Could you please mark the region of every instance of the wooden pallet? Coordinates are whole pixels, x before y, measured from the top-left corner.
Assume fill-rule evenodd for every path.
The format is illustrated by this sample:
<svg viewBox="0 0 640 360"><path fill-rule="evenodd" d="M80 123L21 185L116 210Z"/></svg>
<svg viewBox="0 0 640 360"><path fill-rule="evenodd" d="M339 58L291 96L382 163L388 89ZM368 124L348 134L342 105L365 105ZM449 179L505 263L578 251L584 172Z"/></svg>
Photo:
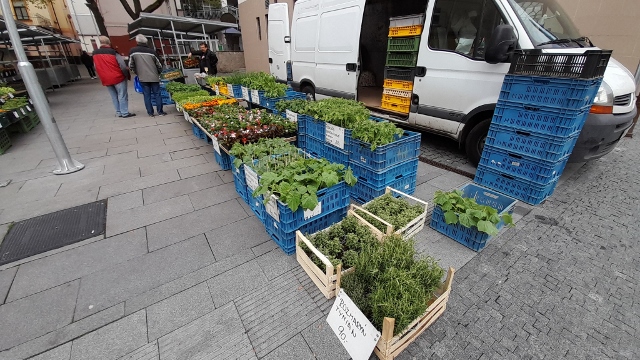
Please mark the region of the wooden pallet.
<svg viewBox="0 0 640 360"><path fill-rule="evenodd" d="M340 265L334 267L328 259L317 249L312 244L300 231L296 231L296 258L298 262L327 299L330 299L336 296L336 289L340 289L340 277L345 274L352 271L351 269L342 270ZM383 237L391 233L392 226L374 215L369 213L365 210L354 205L351 205L349 210L347 216L351 215L357 218L360 223L369 227L378 240L382 241ZM387 232L385 233L376 228L363 219L360 215L356 214L355 210L362 211L379 221L387 225ZM325 266L324 273L302 249L300 245L302 241L322 262Z"/></svg>
<svg viewBox="0 0 640 360"><path fill-rule="evenodd" d="M404 198L410 199L415 202L419 204L424 206L424 211L417 217L406 225L401 229L393 231L394 235L395 234L401 235L404 239L409 239L413 237L418 233L423 230L427 217L428 207L428 203L390 187L387 187L385 193L385 194L392 193L399 195ZM366 208L371 202L368 202L362 206Z"/></svg>
<svg viewBox="0 0 640 360"><path fill-rule="evenodd" d="M395 323L395 319L391 318L384 318L381 337L376 345L374 351L380 360L393 360L421 334L439 318L445 310L451 290L451 285L455 271L453 268L449 268L446 279L437 291L435 296L429 300L429 305L425 313L409 325L405 331L397 336L393 337Z"/></svg>

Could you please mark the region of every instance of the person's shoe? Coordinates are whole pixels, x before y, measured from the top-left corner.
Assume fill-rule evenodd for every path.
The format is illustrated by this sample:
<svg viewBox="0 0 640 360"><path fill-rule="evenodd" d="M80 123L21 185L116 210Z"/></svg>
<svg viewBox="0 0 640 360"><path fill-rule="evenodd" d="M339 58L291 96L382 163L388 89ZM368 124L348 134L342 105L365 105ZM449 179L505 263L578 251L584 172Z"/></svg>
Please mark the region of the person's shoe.
<svg viewBox="0 0 640 360"><path fill-rule="evenodd" d="M137 115L134 113L129 113L126 115L120 116L123 118L135 117Z"/></svg>
<svg viewBox="0 0 640 360"><path fill-rule="evenodd" d="M158 116L167 116L168 114L164 112L160 112L159 111Z"/></svg>
<svg viewBox="0 0 640 360"><path fill-rule="evenodd" d="M153 118L154 117L156 116L153 114L148 114L148 116Z"/></svg>

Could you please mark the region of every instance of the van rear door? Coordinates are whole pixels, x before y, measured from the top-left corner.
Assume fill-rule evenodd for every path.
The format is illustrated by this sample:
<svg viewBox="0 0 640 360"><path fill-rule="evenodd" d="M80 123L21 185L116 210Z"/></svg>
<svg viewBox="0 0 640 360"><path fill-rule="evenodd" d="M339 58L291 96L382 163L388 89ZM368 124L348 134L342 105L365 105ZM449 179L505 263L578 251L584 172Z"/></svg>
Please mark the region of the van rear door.
<svg viewBox="0 0 640 360"><path fill-rule="evenodd" d="M315 85L317 94L355 99L356 95L359 69L359 49L360 35L365 4L365 0L322 0L321 2L317 36Z"/></svg>
<svg viewBox="0 0 640 360"><path fill-rule="evenodd" d="M287 81L287 64L290 60L290 30L289 11L287 3L276 3L269 6L268 27L268 37L269 53L270 73L279 80Z"/></svg>

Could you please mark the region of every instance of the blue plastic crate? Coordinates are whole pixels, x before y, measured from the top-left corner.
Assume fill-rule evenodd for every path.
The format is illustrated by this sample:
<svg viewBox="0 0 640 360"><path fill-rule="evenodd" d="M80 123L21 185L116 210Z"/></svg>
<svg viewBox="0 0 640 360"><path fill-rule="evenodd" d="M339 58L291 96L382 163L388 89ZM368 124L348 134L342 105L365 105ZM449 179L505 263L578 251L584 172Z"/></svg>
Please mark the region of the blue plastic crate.
<svg viewBox="0 0 640 360"><path fill-rule="evenodd" d="M347 151L343 151L311 136L307 134L305 137L305 146L304 150L313 157L318 158L324 158L330 162L339 164L348 165L349 163L349 154Z"/></svg>
<svg viewBox="0 0 640 360"><path fill-rule="evenodd" d="M230 156L222 150L220 154L214 150L213 151L216 162L220 167L223 170L231 170L231 163Z"/></svg>
<svg viewBox="0 0 640 360"><path fill-rule="evenodd" d="M546 184L561 175L568 161L569 156L555 162L545 161L500 150L491 146L485 145L480 164L488 168L507 174L535 182L539 184Z"/></svg>
<svg viewBox="0 0 640 360"><path fill-rule="evenodd" d="M233 176L234 180L234 184L236 191L240 197L244 200L245 203L249 205L249 196L248 189L242 178L240 178L234 171Z"/></svg>
<svg viewBox="0 0 640 360"><path fill-rule="evenodd" d="M430 225L434 229L443 234L453 239L463 245L476 251L483 249L491 238L488 234L479 232L476 227L467 228L460 224L450 225L446 223L442 209L437 204L434 208ZM500 216L508 213L511 214L517 201L514 199L489 189L473 184L467 184L461 188L464 197L474 198L478 204L490 206L497 210ZM504 222L502 221L495 226L499 229L504 228Z"/></svg>
<svg viewBox="0 0 640 360"><path fill-rule="evenodd" d="M270 214L266 214L267 221L275 221L281 230L288 232L294 231L311 222L327 214L346 207L349 205L349 190L346 183L342 182L332 187L319 190L317 193L318 200L321 205L321 211L318 215L305 219L304 211L300 208L294 213L283 203L278 200L277 205L279 215L279 219L274 219Z"/></svg>
<svg viewBox="0 0 640 360"><path fill-rule="evenodd" d="M298 127L298 134L306 134L306 121L308 116L303 114L298 114L298 123L297 121Z"/></svg>
<svg viewBox="0 0 640 360"><path fill-rule="evenodd" d="M357 163L370 169L376 171L385 169L408 160L417 159L420 154L421 134L409 131L405 131L403 136L392 143L382 146L377 147L372 152L370 144L361 141L357 139L351 139L350 152L350 159L351 163Z"/></svg>
<svg viewBox="0 0 640 360"><path fill-rule="evenodd" d="M208 138L205 132L200 129L196 124L192 124L192 129L193 135L199 138L200 139L206 140Z"/></svg>
<svg viewBox="0 0 640 360"><path fill-rule="evenodd" d="M514 128L520 130L533 132L544 135L568 137L574 136L580 132L589 114L590 108L588 107L577 110L545 107L502 101L501 99L498 103L493 116L492 123L502 126Z"/></svg>
<svg viewBox="0 0 640 360"><path fill-rule="evenodd" d="M401 179L409 174L417 173L419 160L417 158L414 160L409 160L380 171L374 171L365 166L360 165L358 162L350 161L350 166L359 183L366 184L376 188L383 186L387 184Z"/></svg>
<svg viewBox="0 0 640 360"><path fill-rule="evenodd" d="M242 88L242 86L241 85L231 84L233 92L231 93L230 91L229 95L237 99L243 99Z"/></svg>
<svg viewBox="0 0 640 360"><path fill-rule="evenodd" d="M542 135L527 131L524 131L492 124L489 130L485 144L497 148L513 153L532 157L553 162L558 161L571 154L579 136L579 133L567 138Z"/></svg>
<svg viewBox="0 0 640 360"><path fill-rule="evenodd" d="M288 255L294 254L296 250L296 230L287 232L278 227L276 223L267 221L265 225L267 232L280 248ZM348 208L346 205L343 209L339 209L333 212L315 219L307 224L303 225L299 230L306 234L311 234L327 228L343 220L347 214Z"/></svg>
<svg viewBox="0 0 640 360"><path fill-rule="evenodd" d="M251 209L258 219L264 224L266 224L266 219L267 215L265 206L263 202L263 196L253 197L250 189L247 186L249 204Z"/></svg>
<svg viewBox="0 0 640 360"><path fill-rule="evenodd" d="M284 100L306 99L306 93L297 92L291 89L288 89L284 97L274 98L269 98L264 96L264 91L261 96L260 105L266 108L271 110L275 110L275 106L277 102Z"/></svg>
<svg viewBox="0 0 640 360"><path fill-rule="evenodd" d="M513 101L529 105L536 105L570 109L580 109L591 106L602 82L602 78L594 79L566 79L532 76L510 75L506 75L503 84L500 96L500 100L504 100Z"/></svg>
<svg viewBox="0 0 640 360"><path fill-rule="evenodd" d="M305 150L307 145L306 144L306 135L298 133L297 138L297 146L300 150L301 149Z"/></svg>
<svg viewBox="0 0 640 360"><path fill-rule="evenodd" d="M319 140L325 141L325 122L314 118L310 116L306 115L304 116L305 122L305 132L306 134Z"/></svg>
<svg viewBox="0 0 640 360"><path fill-rule="evenodd" d="M387 186L400 191L406 194L410 195L415 192L417 180L417 171L401 178L379 187L374 187L365 183L358 181L355 186L351 187L350 192L350 196L353 201L362 204L364 204L372 200L385 194L386 188Z"/></svg>
<svg viewBox="0 0 640 360"><path fill-rule="evenodd" d="M537 183L519 178L493 170L479 164L474 181L479 184L525 202L532 205L536 205L540 204L552 195L560 178L551 179L548 183L542 185Z"/></svg>

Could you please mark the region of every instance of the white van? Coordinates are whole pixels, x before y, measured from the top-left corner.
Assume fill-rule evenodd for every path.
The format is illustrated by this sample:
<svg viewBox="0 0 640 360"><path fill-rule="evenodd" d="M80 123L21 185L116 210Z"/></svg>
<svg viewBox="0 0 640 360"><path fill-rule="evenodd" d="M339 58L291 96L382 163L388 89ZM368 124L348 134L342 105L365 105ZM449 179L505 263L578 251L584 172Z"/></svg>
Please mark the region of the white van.
<svg viewBox="0 0 640 360"><path fill-rule="evenodd" d="M596 49L587 38L581 37L565 11L553 0L425 0L403 1L377 0L298 0L295 4L291 22L287 3L278 3L270 5L268 31L271 73L280 80L290 82L296 90L306 92L311 99L319 95L356 99L364 103L378 116L415 129L432 132L455 139L465 148L469 159L475 163L479 161L504 78L510 68L508 52L514 49L542 49L546 52L582 52ZM585 161L603 156L612 150L630 126L635 115L635 81L631 73L612 58L605 72L603 84L571 158L572 162ZM382 96L390 18L424 13L424 29L421 35L416 68L410 68L414 85L410 111L407 116L385 111L379 107ZM465 31L461 31L460 19L466 19ZM359 78L366 73L367 84ZM468 40L470 33L476 36Z"/></svg>

